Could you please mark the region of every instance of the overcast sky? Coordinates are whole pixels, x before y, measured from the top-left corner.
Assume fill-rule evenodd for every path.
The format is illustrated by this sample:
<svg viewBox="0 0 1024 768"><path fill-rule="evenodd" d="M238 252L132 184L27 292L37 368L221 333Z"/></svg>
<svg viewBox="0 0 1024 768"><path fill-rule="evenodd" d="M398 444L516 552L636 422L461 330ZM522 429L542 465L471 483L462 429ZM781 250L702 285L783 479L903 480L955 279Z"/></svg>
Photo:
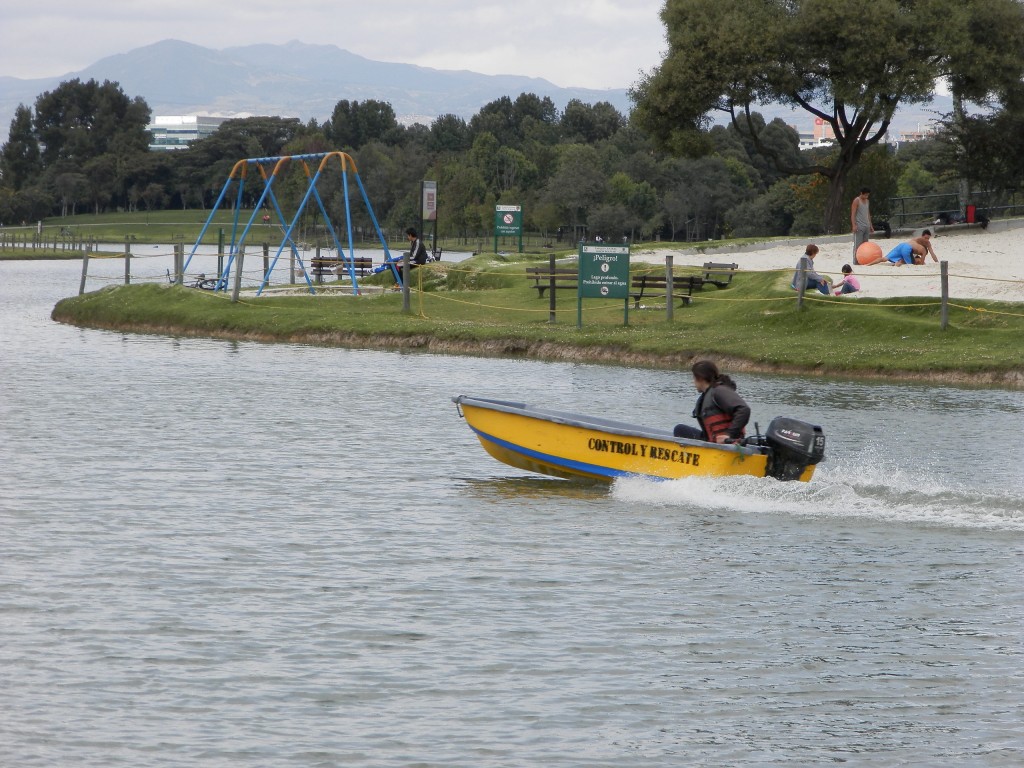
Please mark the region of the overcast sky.
<svg viewBox="0 0 1024 768"><path fill-rule="evenodd" d="M57 77L83 68L105 57L166 39L176 39L215 49L258 43L280 44L295 40L312 44L331 44L374 60L408 63L442 69L466 69L485 74L509 74L542 77L561 87L626 88L659 63L664 47L664 32L659 16L662 0L416 0L175 0L49 0L13 2L7 0L0 25L0 75L24 78Z"/></svg>

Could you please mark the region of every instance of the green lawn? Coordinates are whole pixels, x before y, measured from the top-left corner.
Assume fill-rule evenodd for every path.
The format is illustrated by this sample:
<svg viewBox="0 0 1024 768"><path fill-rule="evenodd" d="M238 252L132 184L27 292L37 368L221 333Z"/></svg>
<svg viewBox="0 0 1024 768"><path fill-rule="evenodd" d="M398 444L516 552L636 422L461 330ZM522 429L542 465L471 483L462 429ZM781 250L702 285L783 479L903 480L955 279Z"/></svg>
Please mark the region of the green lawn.
<svg viewBox="0 0 1024 768"><path fill-rule="evenodd" d="M714 355L752 368L840 375L903 376L1022 387L1020 341L1024 336L1024 305L971 301L974 312L951 307L949 328L941 331L937 299L875 300L808 296L803 309L797 309L794 292L785 287L790 272L738 274L729 288L697 291L691 306L675 308L673 322L666 321L664 300L645 301L649 308L629 311L629 326L624 326L623 300L585 300L583 328L576 328L576 298L570 291L559 292L557 323L548 323L548 298L541 299L525 278L525 262L498 264L483 255L463 263L430 265L414 273L425 279L425 291L413 293L410 313L403 313L401 294L386 292L359 297L287 296L268 298L243 294L242 302L232 303L226 297L192 289L154 285L119 287L61 301L53 313L57 320L87 326L311 343L425 348L459 352L589 360L646 365L682 366L695 355ZM362 282L367 286L390 279L380 276Z"/></svg>

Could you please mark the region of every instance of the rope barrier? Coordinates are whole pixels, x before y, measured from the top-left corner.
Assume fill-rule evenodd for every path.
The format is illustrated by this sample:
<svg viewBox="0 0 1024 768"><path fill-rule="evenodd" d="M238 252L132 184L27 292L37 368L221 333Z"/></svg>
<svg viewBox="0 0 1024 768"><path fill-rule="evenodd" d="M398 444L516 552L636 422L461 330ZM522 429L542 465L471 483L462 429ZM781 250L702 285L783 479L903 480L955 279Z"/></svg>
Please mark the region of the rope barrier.
<svg viewBox="0 0 1024 768"><path fill-rule="evenodd" d="M957 308L966 311L1015 317L1024 317L1024 313L1019 313L990 309L982 307L976 307L969 305L966 306L957 304L949 303L948 306Z"/></svg>
<svg viewBox="0 0 1024 768"><path fill-rule="evenodd" d="M548 275L543 271L514 270L493 272L475 268L468 269L445 263L435 262L418 266L418 287L409 287L417 296L419 318L428 319L423 307L424 296L428 295L437 300L454 304L522 314L552 314L550 307L536 308L513 307L458 298L436 291L423 291L424 268L441 277L463 274L477 276L521 277L542 282ZM804 293L804 300L820 304L865 310L876 308L889 309L941 307L941 300L893 303L871 298L869 303L859 303L834 297L820 297ZM691 297L691 302L730 302L739 304L795 302L799 296L747 297L716 296L695 293ZM954 303L947 300L947 307L964 311L1011 317L1024 317L1024 313ZM949 274L950 279L967 280L1024 285L1024 280L959 274ZM599 306L583 306L582 311L589 314L604 312L620 312L622 308L618 302L605 301ZM253 285L260 283L266 275L262 269L242 271L243 281ZM918 274L908 271L887 273L885 277L935 279L940 276L934 273ZM164 283L167 276L134 276L130 279L135 283ZM132 259L168 258L175 256L172 251L152 254L129 254ZM109 283L121 283L124 278L119 275L106 276L90 275L89 279ZM789 269L768 269L758 270L744 269L743 274L785 274ZM125 253L90 254L90 259L125 259ZM555 314L578 313L575 300L572 306L554 309ZM643 309L665 309L666 303L644 304ZM185 281L199 279L199 273L190 273L184 276ZM258 302L239 300L248 306L266 306ZM316 283L317 288L329 288L333 286ZM548 267L547 263L537 263L540 270ZM224 291L211 293L223 297ZM296 283L296 288L305 287ZM839 273L823 272L830 275Z"/></svg>
<svg viewBox="0 0 1024 768"><path fill-rule="evenodd" d="M513 312L528 313L538 313L549 314L551 310L546 307L542 309L536 309L513 307L461 300L436 292L411 290L411 291L426 295L441 301L469 306ZM608 311L612 310L622 311L622 306L609 304L604 306L583 307L583 312ZM576 313L578 309L574 306L570 308L555 309L555 313Z"/></svg>

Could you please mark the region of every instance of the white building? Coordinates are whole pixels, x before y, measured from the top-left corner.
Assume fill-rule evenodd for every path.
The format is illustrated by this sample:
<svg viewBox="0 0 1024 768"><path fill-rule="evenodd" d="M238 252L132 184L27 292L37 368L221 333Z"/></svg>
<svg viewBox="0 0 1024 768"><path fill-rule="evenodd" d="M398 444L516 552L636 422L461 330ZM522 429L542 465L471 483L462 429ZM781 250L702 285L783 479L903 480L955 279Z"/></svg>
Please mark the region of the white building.
<svg viewBox="0 0 1024 768"><path fill-rule="evenodd" d="M149 150L154 151L170 151L188 148L191 142L212 135L227 118L198 115L174 116L158 116L146 127L150 135Z"/></svg>
<svg viewBox="0 0 1024 768"><path fill-rule="evenodd" d="M789 126L795 129L799 136L799 148L803 150L821 147L833 146L835 138L830 124L819 118L815 118L813 130L809 131L801 130L795 126Z"/></svg>

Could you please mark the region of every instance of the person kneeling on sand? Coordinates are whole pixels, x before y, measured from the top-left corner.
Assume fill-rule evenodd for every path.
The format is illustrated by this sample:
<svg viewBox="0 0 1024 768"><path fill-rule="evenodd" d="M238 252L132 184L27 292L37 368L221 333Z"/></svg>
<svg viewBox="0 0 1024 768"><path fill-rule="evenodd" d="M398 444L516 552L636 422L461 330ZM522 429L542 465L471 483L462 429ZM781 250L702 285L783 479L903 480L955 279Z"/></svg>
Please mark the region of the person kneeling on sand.
<svg viewBox="0 0 1024 768"><path fill-rule="evenodd" d="M861 287L858 278L853 275L852 265L846 264L842 268L843 278L832 286L836 296L858 292Z"/></svg>
<svg viewBox="0 0 1024 768"><path fill-rule="evenodd" d="M924 249L926 254L930 254L934 262L938 262L937 256L931 243L932 232L926 228L918 238L912 238L911 242L916 243ZM923 253L918 257L915 252L914 260L913 264L923 264L925 260Z"/></svg>
<svg viewBox="0 0 1024 768"><path fill-rule="evenodd" d="M926 246L921 244L916 238L899 244L886 255L885 259L897 266L901 266L904 264L922 264L927 250Z"/></svg>

